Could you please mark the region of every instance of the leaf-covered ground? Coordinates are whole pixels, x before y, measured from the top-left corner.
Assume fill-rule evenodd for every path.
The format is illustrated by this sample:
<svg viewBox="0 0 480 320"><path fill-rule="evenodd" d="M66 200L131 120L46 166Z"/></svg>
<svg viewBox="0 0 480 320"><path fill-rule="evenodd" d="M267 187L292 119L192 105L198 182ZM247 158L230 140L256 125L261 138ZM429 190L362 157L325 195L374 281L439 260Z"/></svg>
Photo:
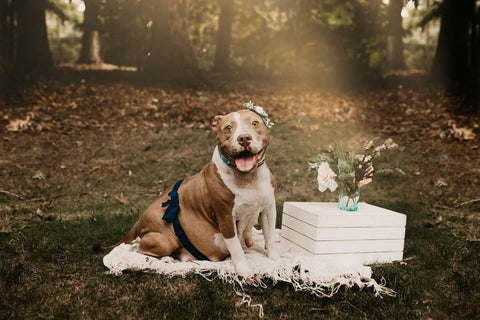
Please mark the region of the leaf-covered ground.
<svg viewBox="0 0 480 320"><path fill-rule="evenodd" d="M443 90L437 88L407 89L371 90L367 89L345 92L296 86L276 86L263 83L235 83L211 89L207 88L190 89L135 86L130 84L89 82L84 80L68 83L53 80L38 83L19 91L9 106L0 111L0 132L3 136L1 165L13 169L1 172L6 176L16 175L23 180L31 179L36 173L28 169L28 163L42 163L36 170L63 171L65 176L76 176L75 171L81 168L51 168L50 157L60 157L73 146L88 148L89 140L93 140L98 133L117 135L121 133L148 130L158 132L172 125L190 128L209 128L214 115L227 113L241 108L244 102L253 101L267 110L274 122L279 124L289 122L299 131L314 131L327 124L352 122L360 128L373 131L378 135L391 137L402 146L402 150L408 157L408 162L402 164L402 168L411 179L412 187L435 197L433 213L443 211L444 206L459 212L465 202L477 199L480 176L479 144L480 122L478 117L455 115L459 102L446 96ZM25 133L14 133L8 125L15 119L30 121ZM23 196L26 191L15 181L7 179L4 190ZM14 152L23 148L31 150L42 149L43 156L32 158L32 152ZM117 169L115 163L103 163L95 165ZM27 197L41 197L41 194L33 193ZM332 142L339 139L332 133ZM360 149L360 142L352 148ZM92 150L94 155L102 150ZM312 146L319 147L313 140Z"/></svg>
<svg viewBox="0 0 480 320"><path fill-rule="evenodd" d="M408 223L404 263L375 267L373 271L398 292L398 298L377 299L367 292L343 291L333 299L319 299L282 286L264 291L251 289L254 300L264 303L267 318L391 318L400 315L404 318L472 318L479 313L478 265L480 229L480 122L478 117L455 115L459 102L447 97L439 88L337 90L243 82L219 86L190 89L161 86L144 86L115 82L81 81L69 82L49 80L26 87L13 96L10 104L0 110L0 246L2 318L150 318L162 313L165 317L210 318L256 318L255 313L235 305L236 297L229 288L191 276L186 279L160 279L154 275L130 274L117 278L105 274L100 257L89 252L90 246L99 241L111 243L119 239L156 195L180 178L197 172L211 157L214 140L209 124L215 115L236 110L250 100L264 107L277 125L273 128L268 162L278 181L277 207L280 214L283 201L335 201L336 194L317 192L314 176L308 175L308 159L320 145L342 140L350 148L359 150L366 139L391 137L401 146L397 152L384 158L388 166L401 168L406 175L379 177L362 192L363 200L408 214Z"/></svg>

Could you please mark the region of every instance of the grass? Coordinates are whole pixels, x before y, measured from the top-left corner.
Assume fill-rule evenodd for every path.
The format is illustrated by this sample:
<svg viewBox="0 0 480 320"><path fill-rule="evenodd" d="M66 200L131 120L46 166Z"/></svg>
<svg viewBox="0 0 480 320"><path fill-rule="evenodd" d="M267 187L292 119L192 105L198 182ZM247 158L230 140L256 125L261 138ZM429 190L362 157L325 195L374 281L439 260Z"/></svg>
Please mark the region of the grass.
<svg viewBox="0 0 480 320"><path fill-rule="evenodd" d="M163 319L257 319L257 311L238 306L239 299L230 286L217 281L209 282L198 276L169 278L153 274L128 272L119 277L107 274L100 255L91 253L91 246L99 241L105 244L114 243L122 237L157 194L179 179L197 172L209 159L213 150L214 137L208 129L170 127L157 131L131 131L114 134L96 132L67 140L57 149L48 144L49 137L27 156L20 152L27 149L19 136L16 160L21 169L13 165L7 167L8 176L2 189L8 189L26 199L41 198L34 201L22 200L7 194L0 194L0 205L3 230L0 234L0 318L5 319ZM373 266L374 277L397 291L397 297L378 298L369 290L342 290L332 298L318 298L307 293L295 292L289 285L281 284L264 289L247 288L254 301L264 305L266 319L475 319L480 313L480 270L478 266L480 242L468 240L455 226L462 223L479 208L474 203L464 210L464 217L444 214L448 224L431 228L425 228L425 222L432 219L432 207L439 194L425 192L422 196L409 175L403 177L385 177L366 187L361 197L365 201L407 214L407 228L404 257L409 258L407 262ZM312 123L290 121L274 127L267 161L278 181L277 208L280 217L283 201L336 201L336 193L319 193L315 185L315 177L307 172L307 161L318 146L331 143L333 137L344 142L347 148L353 147L358 140L375 137L375 132L364 131L353 123L323 125L314 128ZM410 161L411 154L404 152L386 159L389 165L397 166ZM47 179L40 181L30 179L37 170L47 173ZM53 219L40 218L35 212L39 208ZM129 204L116 200L122 193Z"/></svg>

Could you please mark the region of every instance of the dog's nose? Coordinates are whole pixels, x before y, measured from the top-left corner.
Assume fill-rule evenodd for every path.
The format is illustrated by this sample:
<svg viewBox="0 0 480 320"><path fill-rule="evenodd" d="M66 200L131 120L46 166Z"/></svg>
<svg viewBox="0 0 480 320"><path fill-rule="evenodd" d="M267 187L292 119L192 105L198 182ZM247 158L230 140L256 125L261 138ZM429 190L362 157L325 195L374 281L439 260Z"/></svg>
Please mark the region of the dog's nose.
<svg viewBox="0 0 480 320"><path fill-rule="evenodd" d="M250 134L241 134L243 135L239 135L237 139L238 142L241 146L246 147L251 143L252 137Z"/></svg>

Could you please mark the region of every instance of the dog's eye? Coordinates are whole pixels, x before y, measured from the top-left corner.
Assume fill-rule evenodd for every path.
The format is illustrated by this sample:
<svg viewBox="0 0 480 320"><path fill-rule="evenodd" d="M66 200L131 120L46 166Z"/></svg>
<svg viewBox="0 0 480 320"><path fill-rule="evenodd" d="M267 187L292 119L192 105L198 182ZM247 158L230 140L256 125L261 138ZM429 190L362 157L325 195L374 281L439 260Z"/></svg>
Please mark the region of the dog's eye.
<svg viewBox="0 0 480 320"><path fill-rule="evenodd" d="M258 121L254 120L252 123L253 126L257 126L258 125Z"/></svg>
<svg viewBox="0 0 480 320"><path fill-rule="evenodd" d="M232 127L231 125L227 125L224 129L225 131L229 131L233 128Z"/></svg>

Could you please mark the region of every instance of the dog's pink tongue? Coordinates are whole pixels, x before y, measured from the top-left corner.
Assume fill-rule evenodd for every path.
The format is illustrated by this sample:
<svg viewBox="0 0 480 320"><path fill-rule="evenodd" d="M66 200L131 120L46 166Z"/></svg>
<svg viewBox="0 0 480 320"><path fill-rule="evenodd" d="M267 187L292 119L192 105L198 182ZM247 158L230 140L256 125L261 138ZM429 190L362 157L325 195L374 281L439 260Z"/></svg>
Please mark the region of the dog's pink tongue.
<svg viewBox="0 0 480 320"><path fill-rule="evenodd" d="M235 159L235 164L238 170L243 172L247 172L252 170L256 164L256 160L255 155L248 155L250 156L243 157L239 157Z"/></svg>

